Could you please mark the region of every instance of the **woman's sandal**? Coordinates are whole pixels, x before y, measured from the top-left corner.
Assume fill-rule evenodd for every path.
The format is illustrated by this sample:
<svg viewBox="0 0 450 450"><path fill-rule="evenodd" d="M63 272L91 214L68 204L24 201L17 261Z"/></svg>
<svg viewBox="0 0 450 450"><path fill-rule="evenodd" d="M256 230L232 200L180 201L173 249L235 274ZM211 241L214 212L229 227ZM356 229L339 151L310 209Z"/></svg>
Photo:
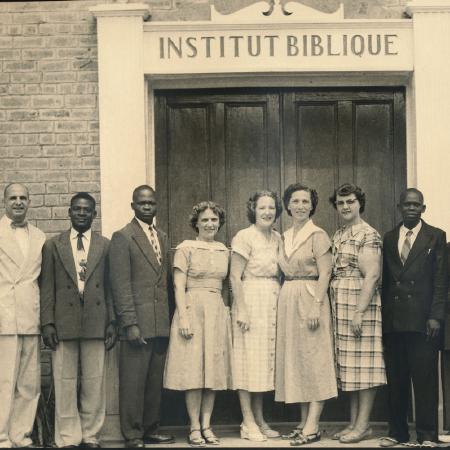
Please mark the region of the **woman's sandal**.
<svg viewBox="0 0 450 450"><path fill-rule="evenodd" d="M337 432L332 435L331 439L334 440L340 440L341 437L353 431L353 427L348 426L346 427L340 431Z"/></svg>
<svg viewBox="0 0 450 450"><path fill-rule="evenodd" d="M311 444L311 443L319 441L321 439L321 435L320 430L319 432L307 435L305 435L301 433L293 440L290 443L291 446L299 446L307 444Z"/></svg>
<svg viewBox="0 0 450 450"><path fill-rule="evenodd" d="M206 444L213 445L219 445L220 443L220 439L216 436L210 426L201 430L202 435L206 443Z"/></svg>
<svg viewBox="0 0 450 450"><path fill-rule="evenodd" d="M192 434L196 432L198 432L202 437L201 430L199 429L191 429L187 439L188 443L193 447L204 447L205 445L205 440L201 437L195 438L197 437L192 437Z"/></svg>
<svg viewBox="0 0 450 450"><path fill-rule="evenodd" d="M302 432L303 428L295 427L292 431L287 434L285 434L281 435L281 439L286 440L292 440L298 437Z"/></svg>

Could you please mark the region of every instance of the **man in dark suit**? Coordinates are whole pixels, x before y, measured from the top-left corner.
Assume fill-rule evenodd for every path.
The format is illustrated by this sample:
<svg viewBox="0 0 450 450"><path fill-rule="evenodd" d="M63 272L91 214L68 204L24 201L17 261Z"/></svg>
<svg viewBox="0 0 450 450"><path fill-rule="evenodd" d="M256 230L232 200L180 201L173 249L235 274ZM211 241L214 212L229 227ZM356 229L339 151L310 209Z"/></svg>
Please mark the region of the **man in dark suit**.
<svg viewBox="0 0 450 450"><path fill-rule="evenodd" d="M92 448L100 447L98 436L105 418L106 397L105 392L105 350L112 348L116 340L116 331L113 307L109 286L108 267L109 240L93 232L91 226L96 214L96 201L89 193L81 192L72 197L69 212L71 223L71 229L56 236L45 243L43 250L43 257L41 277L41 324L44 343L53 350L52 363L55 392L55 442L58 447L71 447L80 445ZM80 412L77 406L77 386L79 362L81 367L80 394Z"/></svg>
<svg viewBox="0 0 450 450"><path fill-rule="evenodd" d="M110 252L111 279L116 313L119 321L120 328L119 389L121 430L127 447L144 447L144 443L165 444L174 442L174 437L158 433L162 382L170 325L169 312L170 266L168 254L169 246L167 236L153 225L157 205L154 190L149 186L143 185L134 189L131 206L136 215L131 222L112 236Z"/></svg>
<svg viewBox="0 0 450 450"><path fill-rule="evenodd" d="M384 447L392 446L399 442L407 442L409 438L407 418L410 384L412 378L414 393L417 442L426 446L435 446L438 436L438 354L440 329L445 318L448 285L447 270L446 236L444 231L429 225L420 218L425 209L423 194L415 188L409 188L400 196L399 208L404 221L384 237L382 306L383 332L385 347L385 360L388 384L390 416L389 427L389 437L381 440L380 445Z"/></svg>

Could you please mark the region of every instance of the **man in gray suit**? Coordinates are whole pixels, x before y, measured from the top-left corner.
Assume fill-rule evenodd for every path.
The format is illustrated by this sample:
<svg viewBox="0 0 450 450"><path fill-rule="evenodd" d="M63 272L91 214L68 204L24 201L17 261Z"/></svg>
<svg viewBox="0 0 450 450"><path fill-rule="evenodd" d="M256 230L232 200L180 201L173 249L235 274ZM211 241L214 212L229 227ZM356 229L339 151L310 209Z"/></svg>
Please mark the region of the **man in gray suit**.
<svg viewBox="0 0 450 450"><path fill-rule="evenodd" d="M122 229L113 234L110 249L110 271L115 308L120 328L119 390L121 430L127 447L144 447L144 443L165 444L174 442L174 437L158 433L163 372L170 328L169 310L170 266L168 255L169 246L167 236L152 224L156 213L156 204L155 191L149 186L143 185L134 189L131 206L135 214L132 221Z"/></svg>
<svg viewBox="0 0 450 450"><path fill-rule="evenodd" d="M81 444L85 447L95 448L100 446L98 437L105 418L106 400L104 376L105 372L105 350L111 349L116 340L115 318L109 286L108 267L109 240L91 231L91 226L96 214L96 201L89 193L81 192L72 197L69 212L72 228L56 236L45 243L43 253L41 284L41 324L44 343L53 350L52 357L53 376L55 389L55 442L58 447L73 447ZM77 379L79 361L81 366L80 395L80 411L78 411Z"/></svg>

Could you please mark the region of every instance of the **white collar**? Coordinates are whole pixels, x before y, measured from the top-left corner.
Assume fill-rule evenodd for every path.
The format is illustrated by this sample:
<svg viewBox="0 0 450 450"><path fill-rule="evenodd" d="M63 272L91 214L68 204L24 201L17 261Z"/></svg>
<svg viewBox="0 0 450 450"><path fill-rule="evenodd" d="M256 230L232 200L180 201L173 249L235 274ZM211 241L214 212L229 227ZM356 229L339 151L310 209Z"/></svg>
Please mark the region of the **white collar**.
<svg viewBox="0 0 450 450"><path fill-rule="evenodd" d="M301 229L297 233L294 240L293 238L294 228L293 226L287 230L283 233L284 239L284 247L286 255L289 258L315 231L320 230L313 222L310 218Z"/></svg>
<svg viewBox="0 0 450 450"><path fill-rule="evenodd" d="M82 236L86 238L89 242L91 241L92 231L92 230L90 227L88 230L82 233ZM78 235L78 231L73 228L71 228L70 235L70 239L77 239Z"/></svg>
<svg viewBox="0 0 450 450"><path fill-rule="evenodd" d="M420 219L418 223L414 228L410 229L404 226L404 224L401 225L400 230L401 235L407 236L406 235L408 231L412 231L412 232L414 236L417 236L422 226L422 222Z"/></svg>
<svg viewBox="0 0 450 450"><path fill-rule="evenodd" d="M141 227L144 231L148 231L150 227L152 230L156 232L156 229L152 222L152 224L148 224L144 222L137 217L135 215L135 218Z"/></svg>

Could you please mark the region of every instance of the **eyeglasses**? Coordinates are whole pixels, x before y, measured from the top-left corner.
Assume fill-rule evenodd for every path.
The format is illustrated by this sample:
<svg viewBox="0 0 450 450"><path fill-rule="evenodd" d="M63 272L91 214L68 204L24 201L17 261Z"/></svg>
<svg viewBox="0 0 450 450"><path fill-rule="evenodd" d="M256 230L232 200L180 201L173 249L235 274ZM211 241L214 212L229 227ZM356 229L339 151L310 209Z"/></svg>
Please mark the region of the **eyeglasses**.
<svg viewBox="0 0 450 450"><path fill-rule="evenodd" d="M339 207L346 206L344 205L350 206L354 205L357 200L358 199L350 199L346 200L340 200L335 202L336 206L341 206Z"/></svg>

